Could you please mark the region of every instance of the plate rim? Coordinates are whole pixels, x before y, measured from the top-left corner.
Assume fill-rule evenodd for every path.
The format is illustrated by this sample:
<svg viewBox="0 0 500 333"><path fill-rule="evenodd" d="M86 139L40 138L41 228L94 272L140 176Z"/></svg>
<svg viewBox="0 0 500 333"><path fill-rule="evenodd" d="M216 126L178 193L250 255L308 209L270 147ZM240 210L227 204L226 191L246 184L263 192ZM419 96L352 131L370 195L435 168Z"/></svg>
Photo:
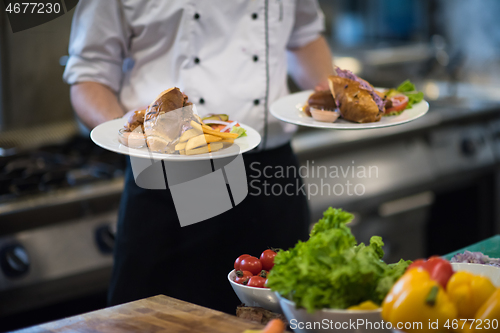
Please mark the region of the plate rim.
<svg viewBox="0 0 500 333"><path fill-rule="evenodd" d="M306 90L286 95L273 102L270 107L270 113L275 117L281 121L299 126L302 126L314 128L338 130L360 130L384 128L402 125L420 118L429 112L429 103L424 99L420 102L413 105L418 106L422 105L425 107L425 111L418 115L412 118L406 119L400 122L388 123L373 122L367 123L356 123L352 122L352 125L360 125L358 126L351 126L345 127L339 126L335 126L336 123L319 122L315 123L304 123L284 117L275 111L276 104L283 100L292 96L305 95L305 102L308 96L314 92L314 90ZM374 89L389 89L387 88L383 88L377 87ZM294 109L298 108L295 104Z"/></svg>
<svg viewBox="0 0 500 333"><path fill-rule="evenodd" d="M166 160L170 162L181 162L192 161L207 160L225 158L236 156L252 150L260 144L262 140L260 133L252 127L239 121L240 126L245 128L248 131L253 132L252 135L256 135L257 140L243 151L240 147L239 153L236 152L222 155L214 155L214 153L208 153L193 155L188 155L166 154L155 152L149 152L148 156L141 155L133 151L128 153L119 149L120 146L126 147L118 142L118 131L123 125L123 118L117 118L100 124L91 130L90 135L91 140L98 146L109 151L119 154L137 158L160 160ZM118 148L112 150L95 137L104 126L109 126L111 122L116 122L117 126L116 131L116 141L118 144ZM137 148L128 148L131 149L138 150L143 148L135 149Z"/></svg>

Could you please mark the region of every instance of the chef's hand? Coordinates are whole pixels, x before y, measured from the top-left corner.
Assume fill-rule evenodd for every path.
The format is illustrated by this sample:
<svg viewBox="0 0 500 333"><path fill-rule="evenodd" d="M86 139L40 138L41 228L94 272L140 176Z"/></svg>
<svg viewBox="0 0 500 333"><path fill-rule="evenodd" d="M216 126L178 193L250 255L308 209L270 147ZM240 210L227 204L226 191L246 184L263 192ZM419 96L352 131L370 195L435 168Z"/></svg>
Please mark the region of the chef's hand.
<svg viewBox="0 0 500 333"><path fill-rule="evenodd" d="M116 93L107 86L97 82L92 82L88 81L74 84L71 87L71 100L73 107L79 118L89 129L91 129L100 124L109 120L115 119L123 116L125 112L119 102Z"/></svg>
<svg viewBox="0 0 500 333"><path fill-rule="evenodd" d="M318 38L302 47L289 50L289 68L291 76L297 85L302 89L312 89L316 87L323 90L327 90L329 89L327 81L327 77L334 74L333 59L330 49L325 39L321 36Z"/></svg>

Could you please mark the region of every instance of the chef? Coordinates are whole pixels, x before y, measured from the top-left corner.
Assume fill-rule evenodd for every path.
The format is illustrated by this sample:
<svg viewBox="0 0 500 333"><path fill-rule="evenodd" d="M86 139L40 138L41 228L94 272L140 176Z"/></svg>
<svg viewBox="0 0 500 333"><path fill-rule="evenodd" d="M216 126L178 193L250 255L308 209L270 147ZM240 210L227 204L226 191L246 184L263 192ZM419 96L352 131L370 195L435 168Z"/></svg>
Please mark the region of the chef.
<svg viewBox="0 0 500 333"><path fill-rule="evenodd" d="M268 186L289 187L279 195L262 191L250 194L238 206L216 217L185 227L180 226L169 190L147 190L136 186L129 164L120 208L114 255L114 266L108 301L113 305L154 295L163 294L233 314L238 302L226 278L237 256L246 253L256 256L269 247L288 248L307 238L309 222L308 205L304 191L290 189L300 185L296 173L291 172L281 177L268 177L261 169L298 168L298 163L290 145L290 140L297 127L279 121L269 113L269 104L288 93L287 71L302 89L327 88L326 77L333 73L332 57L323 36L324 19L316 0L170 0L81 0L74 13L69 50L70 55L64 75L65 81L71 85L71 100L78 117L89 128L122 116L128 111L144 108L162 91L171 87L179 87L196 106L199 114L222 113L259 131L263 141L254 151L243 155L249 179L265 180Z"/></svg>

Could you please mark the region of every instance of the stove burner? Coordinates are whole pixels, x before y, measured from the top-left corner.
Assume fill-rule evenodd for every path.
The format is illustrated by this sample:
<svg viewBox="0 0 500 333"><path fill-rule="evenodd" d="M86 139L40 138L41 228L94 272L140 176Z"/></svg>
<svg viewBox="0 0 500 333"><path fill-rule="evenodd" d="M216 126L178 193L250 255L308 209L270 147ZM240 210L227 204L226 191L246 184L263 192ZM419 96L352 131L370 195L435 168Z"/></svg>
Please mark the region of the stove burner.
<svg viewBox="0 0 500 333"><path fill-rule="evenodd" d="M0 157L0 202L6 199L15 198L26 195L46 192L58 189L86 184L101 180L110 179L121 176L125 168L125 157L105 150L95 145L88 138L76 137L64 144L48 146L27 153L6 157Z"/></svg>

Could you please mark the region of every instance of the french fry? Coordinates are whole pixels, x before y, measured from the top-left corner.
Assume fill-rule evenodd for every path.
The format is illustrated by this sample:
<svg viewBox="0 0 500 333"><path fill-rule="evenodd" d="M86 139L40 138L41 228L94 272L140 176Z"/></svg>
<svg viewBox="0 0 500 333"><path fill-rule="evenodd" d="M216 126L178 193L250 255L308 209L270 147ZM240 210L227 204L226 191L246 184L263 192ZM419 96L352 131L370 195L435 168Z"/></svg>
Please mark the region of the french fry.
<svg viewBox="0 0 500 333"><path fill-rule="evenodd" d="M219 142L226 143L234 143L234 139L230 138L225 138L223 139Z"/></svg>
<svg viewBox="0 0 500 333"><path fill-rule="evenodd" d="M211 127L203 123L202 124L202 128L209 130L213 130Z"/></svg>
<svg viewBox="0 0 500 333"><path fill-rule="evenodd" d="M202 125L198 123L197 122L192 120L190 123L190 124L193 128L194 129L199 130L197 131L202 132Z"/></svg>
<svg viewBox="0 0 500 333"><path fill-rule="evenodd" d="M213 142L215 143L210 143L205 146L200 147L185 151L186 155L192 155L201 154L205 153L214 152L221 149L223 146L223 144L219 142Z"/></svg>
<svg viewBox="0 0 500 333"><path fill-rule="evenodd" d="M224 139L230 138L235 139L239 136L238 135L237 133L223 133L210 129L202 128L204 133L206 134L210 134L216 136L218 136Z"/></svg>
<svg viewBox="0 0 500 333"><path fill-rule="evenodd" d="M188 141L185 147L186 150L191 150L197 147L204 146L208 143L220 141L223 140L219 137L207 134L202 134L188 140Z"/></svg>
<svg viewBox="0 0 500 333"><path fill-rule="evenodd" d="M180 136L179 141L180 143L185 142L194 137L201 134L202 133L201 129L199 130L198 130L194 128L186 131Z"/></svg>
<svg viewBox="0 0 500 333"><path fill-rule="evenodd" d="M183 149L184 150L179 150L179 154L182 155L186 155L186 151Z"/></svg>
<svg viewBox="0 0 500 333"><path fill-rule="evenodd" d="M188 141L179 143L175 146L175 150L176 150L180 151L185 149L187 142Z"/></svg>

